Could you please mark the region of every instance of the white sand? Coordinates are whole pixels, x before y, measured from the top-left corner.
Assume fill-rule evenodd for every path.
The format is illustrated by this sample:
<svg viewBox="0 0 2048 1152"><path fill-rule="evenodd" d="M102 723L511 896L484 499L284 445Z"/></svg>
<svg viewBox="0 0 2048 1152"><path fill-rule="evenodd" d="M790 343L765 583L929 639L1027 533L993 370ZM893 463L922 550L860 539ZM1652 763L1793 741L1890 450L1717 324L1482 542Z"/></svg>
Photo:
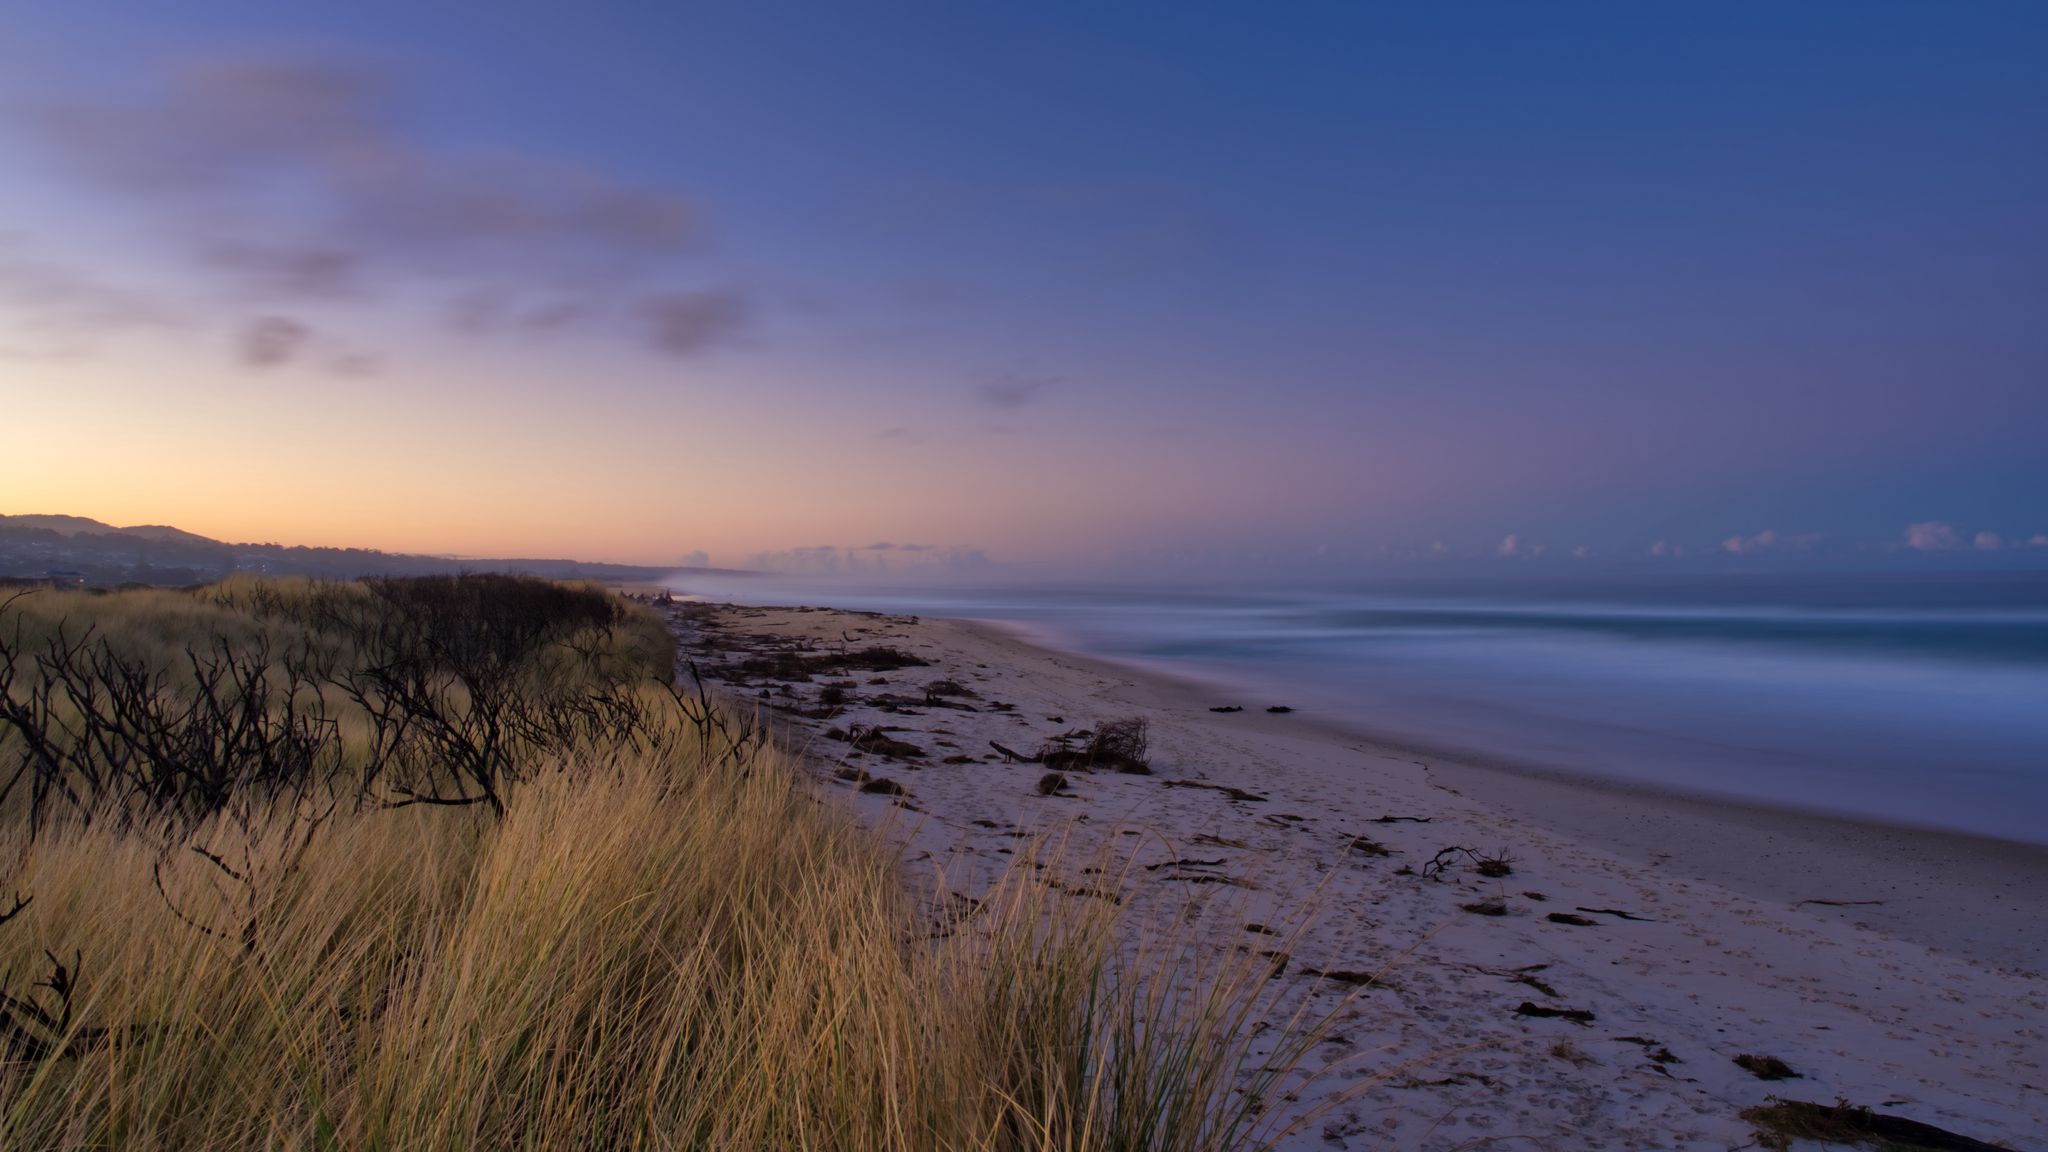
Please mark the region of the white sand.
<svg viewBox="0 0 2048 1152"><path fill-rule="evenodd" d="M1299 974L1299 967L1386 972L1385 986L1361 994L1317 1057L1349 1063L1288 1107L1318 1113L1286 1145L1306 1149L1727 1149L1750 1145L1752 1128L1737 1113L1774 1095L1828 1103L1840 1098L2017 1148L2039 1147L2048 1126L2048 960L2048 850L1630 791L1432 759L1344 733L1340 717L1265 714L1268 703L1032 645L991 625L802 609L709 609L706 633L678 620L684 637L808 637L820 648L889 644L932 661L852 692L920 697L923 683L949 678L976 690L975 711L933 708L895 715L859 703L828 722L775 713L825 770L849 764L903 784L914 812L874 794L853 801L906 840L906 856L969 892L1011 861L1022 832L1073 832L1078 850L1109 839L1135 855L1133 910L1206 901L1216 948L1274 947L1237 921L1280 922L1314 892L1312 925L1292 944L1285 994L1334 1004L1353 990ZM1051 734L1133 714L1151 719L1155 775L1072 774L1072 797L1039 796L1040 765L1002 763L990 740L1029 755ZM1463 861L1440 882L1404 874L1453 844L1511 856L1513 875L1488 880ZM895 761L816 736L829 726L884 724L928 755ZM1767 1084L1732 1063L1743 1052L1779 1057L1804 1078ZM1589 1025L1516 1015L1522 1002L1594 1012ZM1168 781L1226 784L1266 798L1255 802ZM1349 851L1350 836L1369 836L1392 852L1383 858ZM1473 915L1460 904L1503 899L1507 916ZM799 684L781 703L815 706L819 686ZM1588 928L1548 921L1551 912L1585 916ZM1178 857L1219 863L1145 870ZM1187 882L1193 873L1229 877L1235 884ZM1349 1089L1357 1098L1327 1109L1329 1093ZM1805 900L1883 901L1828 907ZM1521 971L1556 993L1515 981ZM1429 821L1379 824L1389 814Z"/></svg>

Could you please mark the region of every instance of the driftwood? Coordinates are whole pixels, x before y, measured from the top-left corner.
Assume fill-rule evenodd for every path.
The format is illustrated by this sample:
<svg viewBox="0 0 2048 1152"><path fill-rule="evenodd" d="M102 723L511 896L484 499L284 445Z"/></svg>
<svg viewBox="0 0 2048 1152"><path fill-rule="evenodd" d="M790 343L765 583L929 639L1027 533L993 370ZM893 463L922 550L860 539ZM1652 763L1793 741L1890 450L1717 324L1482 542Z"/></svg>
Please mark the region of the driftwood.
<svg viewBox="0 0 2048 1152"><path fill-rule="evenodd" d="M1360 971L1337 969L1322 969L1314 967L1303 966L1297 969L1300 975L1356 986L1373 987L1387 987L1379 979L1379 974Z"/></svg>
<svg viewBox="0 0 2048 1152"><path fill-rule="evenodd" d="M1440 849L1431 860L1424 864L1420 874L1425 878L1440 880L1461 855L1470 860L1478 874L1491 878L1497 878L1512 874L1512 868L1506 855L1488 856L1474 849L1454 846Z"/></svg>
<svg viewBox="0 0 2048 1152"><path fill-rule="evenodd" d="M1214 867L1222 865L1227 862L1225 858L1219 858L1212 860L1186 859L1177 859L1160 862L1145 866L1145 871L1157 871L1164 868Z"/></svg>
<svg viewBox="0 0 2048 1152"><path fill-rule="evenodd" d="M1168 787L1189 788L1199 788L1221 792L1227 795L1230 799L1245 802L1267 802L1267 797L1230 786L1201 781L1183 780L1163 780L1163 784Z"/></svg>
<svg viewBox="0 0 2048 1152"><path fill-rule="evenodd" d="M1618 909L1577 906L1577 911L1581 912L1610 915L1625 920L1644 922L1656 922L1651 918L1643 917Z"/></svg>
<svg viewBox="0 0 2048 1152"><path fill-rule="evenodd" d="M1537 1005L1532 1002L1524 1001L1515 1010L1516 1015L1544 1018L1560 1018L1586 1027L1596 1017L1592 1011L1580 1009L1554 1009Z"/></svg>
<svg viewBox="0 0 2048 1152"><path fill-rule="evenodd" d="M2005 1146L1991 1144L1900 1116L1878 1113L1840 1101L1831 1106L1808 1102L1773 1098L1769 1103L1743 1111L1741 1117L1759 1126L1759 1135L1771 1149L1790 1149L1792 1139L1809 1139L1837 1143L1882 1141L1885 1147L1900 1152L1997 1152Z"/></svg>

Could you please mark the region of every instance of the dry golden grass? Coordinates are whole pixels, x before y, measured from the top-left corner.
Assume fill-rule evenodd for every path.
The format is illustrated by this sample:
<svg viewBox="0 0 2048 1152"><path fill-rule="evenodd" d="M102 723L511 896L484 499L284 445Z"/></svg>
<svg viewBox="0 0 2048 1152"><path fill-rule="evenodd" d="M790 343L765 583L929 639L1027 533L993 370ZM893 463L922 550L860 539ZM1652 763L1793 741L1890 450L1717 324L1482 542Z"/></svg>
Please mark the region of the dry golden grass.
<svg viewBox="0 0 2048 1152"><path fill-rule="evenodd" d="M887 843L815 793L784 754L766 746L732 757L715 741L670 740L652 754L526 765L495 818L486 809L341 807L322 824L216 816L194 829L69 816L41 829L0 826L0 881L31 901L1 932L0 1148L331 1149L793 1148L903 1150L1203 1149L1253 1146L1271 1131L1261 1107L1313 1041L1315 1024L1296 1019L1275 1052L1254 1060L1246 1024L1261 1003L1268 962L1174 938L1139 947L1116 933L1111 902L1053 893L1027 862L973 904L913 899ZM68 1002L32 982L52 973L53 956L75 986Z"/></svg>

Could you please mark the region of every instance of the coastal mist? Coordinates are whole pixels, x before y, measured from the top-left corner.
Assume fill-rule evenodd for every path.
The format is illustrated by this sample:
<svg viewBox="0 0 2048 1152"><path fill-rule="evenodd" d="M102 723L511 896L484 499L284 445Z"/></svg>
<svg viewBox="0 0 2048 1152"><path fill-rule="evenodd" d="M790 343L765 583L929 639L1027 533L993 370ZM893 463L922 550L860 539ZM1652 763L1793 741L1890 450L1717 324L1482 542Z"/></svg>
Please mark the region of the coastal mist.
<svg viewBox="0 0 2048 1152"><path fill-rule="evenodd" d="M1303 724L1331 724L1426 754L1760 804L2048 843L2048 577L2029 573L1907 575L1730 577L1234 587L1046 586L904 587L783 581L683 582L678 591L759 603L834 603L845 607L973 618L999 623L1048 645L1209 683L1219 706L1293 706Z"/></svg>

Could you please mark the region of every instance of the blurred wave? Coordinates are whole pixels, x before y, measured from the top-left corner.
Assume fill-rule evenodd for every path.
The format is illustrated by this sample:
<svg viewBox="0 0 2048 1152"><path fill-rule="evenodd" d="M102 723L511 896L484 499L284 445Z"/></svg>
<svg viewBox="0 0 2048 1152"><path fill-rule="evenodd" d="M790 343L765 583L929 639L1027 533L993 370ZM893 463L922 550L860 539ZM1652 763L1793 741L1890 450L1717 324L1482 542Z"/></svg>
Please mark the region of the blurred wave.
<svg viewBox="0 0 2048 1152"><path fill-rule="evenodd" d="M1235 704L1281 703L1384 739L1531 768L1906 824L2048 843L2048 575L2006 573L1579 583L1206 588L898 588L801 586L778 582L700 592L761 602L801 602L1008 622L1058 646L1206 679Z"/></svg>

